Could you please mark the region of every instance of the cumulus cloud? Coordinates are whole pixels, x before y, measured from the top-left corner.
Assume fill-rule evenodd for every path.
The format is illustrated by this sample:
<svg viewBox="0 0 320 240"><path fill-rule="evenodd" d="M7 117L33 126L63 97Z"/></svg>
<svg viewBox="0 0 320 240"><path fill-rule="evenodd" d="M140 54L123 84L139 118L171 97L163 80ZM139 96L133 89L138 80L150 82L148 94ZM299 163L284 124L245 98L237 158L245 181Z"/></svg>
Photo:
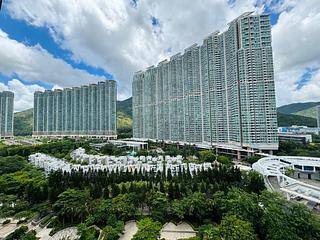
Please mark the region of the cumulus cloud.
<svg viewBox="0 0 320 240"><path fill-rule="evenodd" d="M91 82L95 82L104 80L100 77L89 74L85 71L75 69L64 61L60 59L55 58L39 45L32 46L28 46L14 40L10 39L8 35L0 29L0 57L1 61L0 66L0 72L8 76L16 74L22 79L29 81L38 80L53 84L57 84L65 87L69 87L77 85L84 84Z"/></svg>
<svg viewBox="0 0 320 240"><path fill-rule="evenodd" d="M44 1L24 0L8 0L6 6L11 17L25 21L34 26L39 26L48 28L52 36L61 47L70 51L74 61L82 61L87 64L95 67L99 67L113 74L119 85L118 96L122 99L131 95L131 84L133 73L148 66L155 64L167 57L181 51L195 42L200 43L205 36L214 31L227 29L227 23L244 12L249 11L262 12L266 5L275 12L280 14L278 22L273 28L273 39L275 71L278 105L297 101L308 85L298 90L295 84L301 77L306 68L316 68L319 64L320 46L317 42L320 32L319 17L320 5L318 0L310 0L302 1L294 0L268 1L254 0L228 1L224 0L204 0L200 1L188 0L135 1L136 5L128 0L76 0L48 0ZM48 80L47 81L59 86L66 86L63 82ZM33 47L35 51L47 54L44 50L38 47ZM320 96L316 94L310 99L315 100ZM152 19L157 19L156 24L152 24ZM86 78L80 78L86 82ZM73 85L76 81L70 81Z"/></svg>
<svg viewBox="0 0 320 240"><path fill-rule="evenodd" d="M316 91L316 75L303 87L299 89L296 88L296 82L300 79L307 68L320 68L320 47L319 43L320 29L320 5L318 0L307 0L305 1L285 1L281 3L286 7L279 6L280 10L282 8L287 9L280 14L278 22L272 29L273 39L274 61L276 86L279 105L300 101L320 101L320 91Z"/></svg>
<svg viewBox="0 0 320 240"><path fill-rule="evenodd" d="M40 86L35 84L27 85L24 84L20 81L16 79L13 79L8 82L8 84L0 83L0 91L10 91L14 92L14 104L15 110L16 112L31 108L33 107L33 95L35 91L42 91L46 90L44 88Z"/></svg>
<svg viewBox="0 0 320 240"><path fill-rule="evenodd" d="M131 84L133 73L150 65L156 64L164 58L182 50L195 42L200 42L208 34L222 28L226 28L228 22L245 11L259 10L255 0L234 1L230 6L226 0L202 0L201 4L197 1L176 0L172 1L136 1L137 5L127 0L93 0L89 2L85 0L72 1L58 0L37 1L29 0L12 1L7 2L9 12L12 17L24 20L35 26L47 27L56 41L62 48L70 50L75 61L82 61L92 66L100 67L113 74L119 83L119 92L120 98L131 96ZM152 25L152 18L157 18L158 24Z"/></svg>

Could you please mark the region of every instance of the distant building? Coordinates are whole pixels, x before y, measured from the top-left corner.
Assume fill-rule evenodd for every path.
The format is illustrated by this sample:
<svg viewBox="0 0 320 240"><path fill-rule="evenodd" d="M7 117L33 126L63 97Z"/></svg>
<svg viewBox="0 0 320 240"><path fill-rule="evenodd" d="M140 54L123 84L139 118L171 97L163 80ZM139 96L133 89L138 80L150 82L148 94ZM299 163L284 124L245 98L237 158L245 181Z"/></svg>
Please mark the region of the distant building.
<svg viewBox="0 0 320 240"><path fill-rule="evenodd" d="M161 62L157 65L135 73L133 80L133 137L140 139L166 140L191 144L198 143L205 143L211 145L224 144L262 151L278 149L277 121L275 97L273 62L271 39L271 26L269 16L264 14L256 15L245 13L229 23L228 31L222 33L216 32L205 38L201 46L195 44L167 60Z"/></svg>
<svg viewBox="0 0 320 240"><path fill-rule="evenodd" d="M278 133L299 134L317 134L320 130L320 128L315 128L304 126L296 126L294 125L290 127L279 127L278 129Z"/></svg>
<svg viewBox="0 0 320 240"><path fill-rule="evenodd" d="M308 143L312 143L312 135L310 134L300 134L284 133L279 133L279 140L282 141L292 141L304 143L304 144Z"/></svg>
<svg viewBox="0 0 320 240"><path fill-rule="evenodd" d="M14 108L14 93L9 91L2 91L4 92L0 92L0 106L1 110L0 121L0 138L11 138L13 135L13 128Z"/></svg>
<svg viewBox="0 0 320 240"><path fill-rule="evenodd" d="M37 91L34 95L34 111L33 136L38 137L44 136L63 137L63 136L78 137L116 138L116 105L117 93L116 82L110 80L87 86L76 87L59 90L41 92Z"/></svg>

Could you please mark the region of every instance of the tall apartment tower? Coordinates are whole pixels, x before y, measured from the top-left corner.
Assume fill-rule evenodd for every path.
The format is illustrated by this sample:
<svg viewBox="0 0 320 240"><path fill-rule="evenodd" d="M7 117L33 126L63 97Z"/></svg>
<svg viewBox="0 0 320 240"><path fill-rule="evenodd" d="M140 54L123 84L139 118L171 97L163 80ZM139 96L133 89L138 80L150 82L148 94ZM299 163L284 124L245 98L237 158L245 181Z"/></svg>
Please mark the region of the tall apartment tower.
<svg viewBox="0 0 320 240"><path fill-rule="evenodd" d="M271 28L269 15L254 15L250 13L245 13L228 24L228 30L222 33L214 32L205 38L201 46L195 44L186 49L183 53L179 53L164 61L143 71L136 72L133 79L133 136L137 138L174 141L188 143L205 143L211 145L220 144L233 145L249 149L266 150L273 150L278 148L277 125L271 34Z"/></svg>
<svg viewBox="0 0 320 240"><path fill-rule="evenodd" d="M37 91L34 95L34 113L33 136L37 137L44 136L50 136L61 137L65 136L78 137L91 137L116 138L116 110L117 88L115 81L110 80L87 86L76 87L59 90L41 92Z"/></svg>
<svg viewBox="0 0 320 240"><path fill-rule="evenodd" d="M2 91L4 92L0 92L0 106L1 110L0 119L0 138L9 138L13 137L13 133L14 105L14 93L9 91Z"/></svg>
<svg viewBox="0 0 320 240"><path fill-rule="evenodd" d="M316 109L317 109L317 126L319 130L320 128L320 105L318 105ZM319 133L320 135L320 130Z"/></svg>

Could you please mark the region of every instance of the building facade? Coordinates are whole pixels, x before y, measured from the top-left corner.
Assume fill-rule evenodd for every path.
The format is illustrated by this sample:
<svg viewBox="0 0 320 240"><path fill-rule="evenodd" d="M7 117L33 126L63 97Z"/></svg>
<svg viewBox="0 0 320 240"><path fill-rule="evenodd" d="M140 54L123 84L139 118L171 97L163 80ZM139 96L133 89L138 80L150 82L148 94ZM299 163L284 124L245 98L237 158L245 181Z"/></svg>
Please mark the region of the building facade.
<svg viewBox="0 0 320 240"><path fill-rule="evenodd" d="M268 150L278 149L277 122L276 109L270 20L268 15L254 15L250 13L245 13L229 23L228 30L222 33L216 32L205 38L201 46L195 44L186 49L183 53L179 53L155 66L150 67L144 71L136 72L133 79L133 138L175 141L189 143L205 143L209 145L221 144L230 145L251 149Z"/></svg>
<svg viewBox="0 0 320 240"><path fill-rule="evenodd" d="M93 137L116 138L117 134L116 129L116 113L117 87L115 81L110 80L87 86L68 88L62 90L58 89L53 91L47 90L44 92L35 91L34 98L34 109L33 136L37 137L46 136L50 136L61 137L65 136L84 137Z"/></svg>
<svg viewBox="0 0 320 240"><path fill-rule="evenodd" d="M320 106L319 104L316 108L317 118L317 126L319 130L320 128ZM320 130L319 133L320 135Z"/></svg>
<svg viewBox="0 0 320 240"><path fill-rule="evenodd" d="M1 110L0 119L0 138L9 138L13 137L13 131L14 111L14 93L9 91L2 91L4 92L0 92L0 106Z"/></svg>

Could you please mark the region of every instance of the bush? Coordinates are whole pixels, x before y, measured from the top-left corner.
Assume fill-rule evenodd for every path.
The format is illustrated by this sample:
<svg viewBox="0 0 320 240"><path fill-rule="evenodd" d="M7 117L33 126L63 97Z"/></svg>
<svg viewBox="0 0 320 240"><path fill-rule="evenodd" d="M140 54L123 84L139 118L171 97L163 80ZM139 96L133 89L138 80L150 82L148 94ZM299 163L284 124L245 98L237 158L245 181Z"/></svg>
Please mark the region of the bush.
<svg viewBox="0 0 320 240"><path fill-rule="evenodd" d="M12 221L10 219L6 219L3 223L3 225L10 223Z"/></svg>
<svg viewBox="0 0 320 240"><path fill-rule="evenodd" d="M17 222L18 226L20 224L22 224L27 222L27 219L22 219Z"/></svg>
<svg viewBox="0 0 320 240"><path fill-rule="evenodd" d="M137 222L138 228L138 232L134 235L132 239L135 240L141 240L158 239L160 230L161 230L162 226L160 222L154 221L150 218L145 218Z"/></svg>
<svg viewBox="0 0 320 240"><path fill-rule="evenodd" d="M231 161L228 157L224 156L218 156L217 159L217 161L221 163L222 164L226 164L227 165L231 164Z"/></svg>
<svg viewBox="0 0 320 240"><path fill-rule="evenodd" d="M257 156L251 156L253 157L249 157L245 159L244 160L244 161L250 163L248 164L252 164L256 162L261 158Z"/></svg>
<svg viewBox="0 0 320 240"><path fill-rule="evenodd" d="M24 211L18 212L14 217L18 219L23 219L21 218L25 219L29 219L33 218L36 214L35 212L26 210Z"/></svg>

